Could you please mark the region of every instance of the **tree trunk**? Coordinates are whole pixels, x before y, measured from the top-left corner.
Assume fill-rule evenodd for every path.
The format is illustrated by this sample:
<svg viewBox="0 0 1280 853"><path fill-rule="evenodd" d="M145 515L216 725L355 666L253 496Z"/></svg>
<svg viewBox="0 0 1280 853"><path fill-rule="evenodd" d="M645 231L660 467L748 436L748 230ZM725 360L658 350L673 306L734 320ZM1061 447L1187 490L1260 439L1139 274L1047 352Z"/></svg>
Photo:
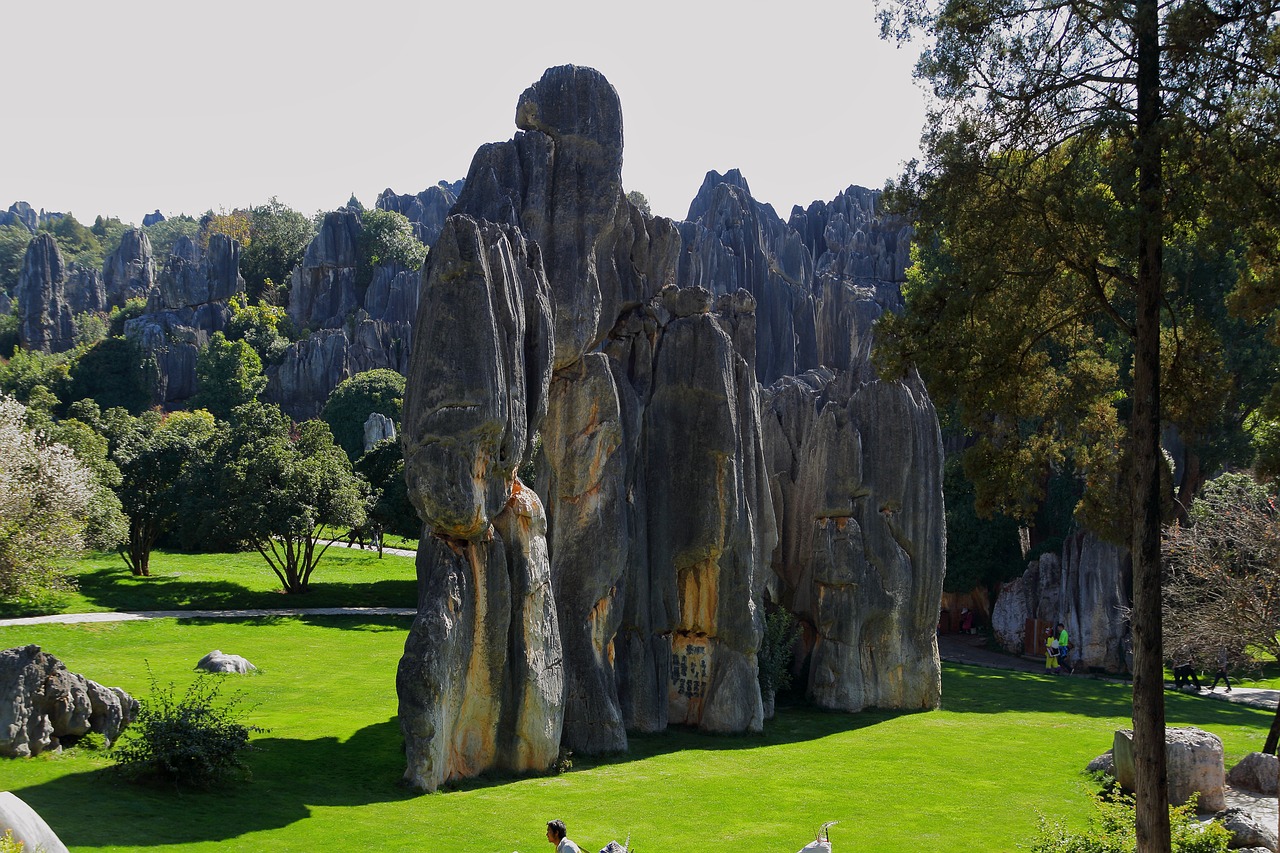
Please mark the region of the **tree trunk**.
<svg viewBox="0 0 1280 853"><path fill-rule="evenodd" d="M1171 853L1166 766L1161 593L1161 518L1160 467L1163 463L1160 445L1160 311L1162 288L1163 191L1161 168L1162 146L1160 136L1160 58L1158 0L1136 0L1134 26L1137 43L1137 120L1135 141L1138 173L1138 280L1135 296L1134 388L1131 433L1133 538L1132 543L1134 597L1131 625L1134 643L1133 711L1137 853Z"/></svg>
<svg viewBox="0 0 1280 853"><path fill-rule="evenodd" d="M1273 718L1271 726L1263 748L1263 752L1273 755L1277 755L1277 749L1280 744L1280 702L1278 702L1275 716Z"/></svg>

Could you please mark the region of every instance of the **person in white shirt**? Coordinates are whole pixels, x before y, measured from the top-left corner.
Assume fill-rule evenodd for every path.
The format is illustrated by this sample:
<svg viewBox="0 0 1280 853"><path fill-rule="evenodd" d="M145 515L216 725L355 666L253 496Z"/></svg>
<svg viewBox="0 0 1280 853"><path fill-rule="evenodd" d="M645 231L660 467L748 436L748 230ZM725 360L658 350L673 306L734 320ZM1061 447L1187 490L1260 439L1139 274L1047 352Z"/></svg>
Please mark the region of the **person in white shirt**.
<svg viewBox="0 0 1280 853"><path fill-rule="evenodd" d="M567 831L564 821L556 819L547 823L547 840L551 843L556 845L556 853L582 853L577 844L567 838Z"/></svg>

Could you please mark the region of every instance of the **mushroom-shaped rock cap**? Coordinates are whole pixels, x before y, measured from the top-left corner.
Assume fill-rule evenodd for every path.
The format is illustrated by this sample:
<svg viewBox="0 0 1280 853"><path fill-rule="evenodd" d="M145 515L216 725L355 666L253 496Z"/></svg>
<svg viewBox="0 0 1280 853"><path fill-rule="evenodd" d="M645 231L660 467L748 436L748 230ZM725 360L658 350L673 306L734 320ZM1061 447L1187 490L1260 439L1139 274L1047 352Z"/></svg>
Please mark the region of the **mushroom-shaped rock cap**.
<svg viewBox="0 0 1280 853"><path fill-rule="evenodd" d="M620 99L615 89L601 73L592 68L567 65L548 69L537 83L525 90L517 104L516 123L521 130L542 132L557 140L565 136L585 137L616 151L620 159L623 142L623 129Z"/></svg>

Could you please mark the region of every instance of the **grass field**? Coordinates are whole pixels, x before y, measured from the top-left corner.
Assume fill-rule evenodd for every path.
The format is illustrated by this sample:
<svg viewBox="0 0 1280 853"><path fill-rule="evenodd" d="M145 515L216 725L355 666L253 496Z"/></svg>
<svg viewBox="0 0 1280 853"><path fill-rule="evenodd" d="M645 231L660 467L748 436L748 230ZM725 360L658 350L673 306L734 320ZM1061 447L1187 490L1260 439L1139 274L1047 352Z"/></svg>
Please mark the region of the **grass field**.
<svg viewBox="0 0 1280 853"><path fill-rule="evenodd" d="M121 558L115 553L94 554L79 562L71 573L79 589L59 596L44 607L0 603L0 618L50 613L70 613L107 611L362 606L416 607L416 575L413 557L386 555L380 560L376 553L333 546L326 551L312 576L309 590L305 594L286 595L281 592L281 583L258 552L201 554L154 551L150 563L151 577L133 577Z"/></svg>
<svg viewBox="0 0 1280 853"><path fill-rule="evenodd" d="M848 716L786 706L761 736L715 737L683 731L633 738L629 754L598 761L576 756L573 772L555 777L477 779L435 795L416 795L398 784L404 766L396 714L395 670L409 623L407 618L290 618L0 627L3 647L37 643L79 673L146 697L149 665L159 681L187 685L196 659L214 648L246 656L262 669L258 675L227 678L226 688L243 690L253 723L271 729L256 739L252 781L210 793L181 793L122 784L112 776L105 753L79 749L33 759L0 761L0 789L12 790L40 812L72 850L133 851L164 845L171 852L206 851L546 851L545 820L562 817L586 852L630 834L638 853L706 849L761 853L795 853L826 820L840 820L831 835L836 853L921 850L1014 851L1034 833L1038 812L1080 826L1090 811L1085 763L1109 747L1114 729L1128 724L1129 687L1085 678L1064 679L954 666L944 668L944 710L926 713L870 712ZM1262 745L1271 714L1171 692L1167 695L1169 723L1203 726L1223 738L1229 763Z"/></svg>

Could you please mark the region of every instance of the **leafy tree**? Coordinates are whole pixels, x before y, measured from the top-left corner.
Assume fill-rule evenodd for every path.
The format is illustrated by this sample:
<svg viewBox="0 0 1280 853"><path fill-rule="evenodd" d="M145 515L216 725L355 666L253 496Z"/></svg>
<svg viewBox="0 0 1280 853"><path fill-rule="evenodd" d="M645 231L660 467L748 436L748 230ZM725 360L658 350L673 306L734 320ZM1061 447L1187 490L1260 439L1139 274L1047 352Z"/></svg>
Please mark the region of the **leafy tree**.
<svg viewBox="0 0 1280 853"><path fill-rule="evenodd" d="M151 242L154 256L162 262L171 255L174 246L180 238L184 236L198 243L200 232L200 226L198 221L192 217L185 214L170 218L145 228L147 234Z"/></svg>
<svg viewBox="0 0 1280 853"><path fill-rule="evenodd" d="M1280 515L1273 497L1248 475L1227 473L1208 483L1191 507L1189 524L1176 523L1166 529L1163 544L1165 649L1171 660L1193 659L1203 665L1216 664L1220 653L1239 663L1252 663L1251 649L1258 649L1280 659ZM1280 711L1278 707L1263 750L1275 755L1280 735Z"/></svg>
<svg viewBox="0 0 1280 853"><path fill-rule="evenodd" d="M37 600L50 592L69 587L62 570L63 564L83 551L89 510L95 491L93 474L67 447L50 442L27 426L25 407L10 396L0 394L0 597L23 600Z"/></svg>
<svg viewBox="0 0 1280 853"><path fill-rule="evenodd" d="M131 227L115 217L105 217L98 215L90 229L99 241L104 258L111 255L118 249L124 235Z"/></svg>
<svg viewBox="0 0 1280 853"><path fill-rule="evenodd" d="M28 405L27 421L30 428L49 442L68 447L75 456L93 474L93 493L88 507L86 519L85 544L93 550L105 551L115 549L126 538L127 522L115 490L121 485L121 472L108 454L108 441L90 425L75 418L52 420L49 409L38 409Z"/></svg>
<svg viewBox="0 0 1280 853"><path fill-rule="evenodd" d="M262 371L262 361L250 345L242 340L231 341L221 332L216 332L207 347L198 354L196 368L198 389L192 405L206 409L219 418L227 418L236 407L252 401L266 388L267 380Z"/></svg>
<svg viewBox="0 0 1280 853"><path fill-rule="evenodd" d="M0 353L10 353L20 346L19 318L16 311L6 314L0 314Z"/></svg>
<svg viewBox="0 0 1280 853"><path fill-rule="evenodd" d="M183 490L195 484L183 475L206 459L217 433L216 421L208 411L200 410L192 412L176 412L162 418L158 413L148 412L133 420L123 435L119 435L113 455L122 475L119 494L128 522L127 538L119 551L134 576L149 576L149 556L159 538L174 521L181 509Z"/></svg>
<svg viewBox="0 0 1280 853"><path fill-rule="evenodd" d="M1111 513L1127 520L1133 561L1134 721L1137 776L1137 845L1145 853L1170 851L1165 765L1160 573L1162 375L1206 352L1207 335L1192 332L1191 314L1165 286L1164 247L1196 229L1207 209L1242 227L1275 216L1275 170L1238 169L1240 155L1277 158L1262 142L1276 135L1276 3L1271 0L1135 0L1120 5L1084 0L897 0L882 17L887 34L928 33L932 40L916 69L935 93L923 141L925 156L893 191L918 210L920 261L908 290L908 318L883 324L882 337L892 353L883 364L893 374L915 358L933 392L958 401L966 427L978 437L965 469L989 475L997 488L977 497L1025 517L1038 498L1041 473L1067 456L1088 480L1085 496L1105 508L1107 492L1127 497ZM1172 412L1215 407L1216 382L1186 388L1209 395L1198 402L1164 400ZM1270 219L1247 241L1264 247L1280 218ZM1162 357L1161 343L1191 344Z"/></svg>
<svg viewBox="0 0 1280 853"><path fill-rule="evenodd" d="M33 236L23 224L0 225L0 290L12 295L15 291L22 268L27 248Z"/></svg>
<svg viewBox="0 0 1280 853"><path fill-rule="evenodd" d="M284 308L262 303L255 305L248 305L239 300L231 300L232 317L225 331L228 340L242 340L249 344L258 355L263 364L280 363L291 342L296 339L295 327Z"/></svg>
<svg viewBox="0 0 1280 853"><path fill-rule="evenodd" d="M645 194L635 190L626 192L627 200L646 216L652 216L650 203Z"/></svg>
<svg viewBox="0 0 1280 853"><path fill-rule="evenodd" d="M384 532L408 538L417 538L421 530L421 522L408 496L404 472L403 452L397 438L387 438L378 442L356 461L354 471L366 480L371 490L371 504L365 526L382 557L382 539Z"/></svg>
<svg viewBox="0 0 1280 853"><path fill-rule="evenodd" d="M319 536L323 527L354 528L365 522L365 483L353 473L350 461L335 444L325 423L312 420L295 426L273 405L254 402L235 408L227 435L212 449L211 461L200 473L200 482L215 486L203 508L208 522L222 527L257 550L280 580L286 593L305 593L315 568L330 544Z"/></svg>
<svg viewBox="0 0 1280 853"><path fill-rule="evenodd" d="M209 213L201 220L198 241L202 251L208 250L209 238L214 234L224 234L240 244L242 252L248 249L251 244L252 230L251 214L247 210L234 210L230 212Z"/></svg>
<svg viewBox="0 0 1280 853"><path fill-rule="evenodd" d="M255 301L267 294L273 286L286 286L292 271L303 259L307 246L316 233L311 218L291 208L272 197L269 202L252 208L249 212L250 224L249 230L250 238L241 255L240 269L244 277L250 301Z"/></svg>
<svg viewBox="0 0 1280 853"><path fill-rule="evenodd" d="M74 263L89 269L101 269L105 256L103 243L93 231L79 222L72 214L68 213L49 222L41 224L38 230L52 234L65 261L69 264Z"/></svg>
<svg viewBox="0 0 1280 853"><path fill-rule="evenodd" d="M321 417L329 426L337 443L352 460L358 459L364 451L364 423L373 412L381 413L398 425L406 386L406 379L396 371L388 369L375 369L357 374L345 380L336 387L325 404Z"/></svg>
<svg viewBox="0 0 1280 853"><path fill-rule="evenodd" d="M123 306L115 306L109 312L107 322L107 329L109 337L123 337L125 333L124 328L128 321L141 316L146 313L147 300L140 297L135 297L127 300Z"/></svg>
<svg viewBox="0 0 1280 853"><path fill-rule="evenodd" d="M0 365L0 391L13 396L21 402L27 402L36 387L43 387L60 399L65 392L69 377L68 364L70 353L51 354L33 350L25 350L14 348L11 357Z"/></svg>
<svg viewBox="0 0 1280 853"><path fill-rule="evenodd" d="M1017 522L1005 516L983 520L974 510L973 486L964 475L959 460L953 457L946 461L944 468L945 517L947 536L947 565L944 586L946 592L968 592L979 586L990 588L1020 575L1024 569Z"/></svg>
<svg viewBox="0 0 1280 853"><path fill-rule="evenodd" d="M145 380L146 375L142 352L133 341L120 337L112 337L101 341L84 351L71 364L67 396L63 399L78 400L91 397L103 408L122 407L136 414L151 405L151 396Z"/></svg>
<svg viewBox="0 0 1280 853"><path fill-rule="evenodd" d="M357 286L366 289L372 280L374 269L381 265L396 264L411 270L421 269L427 255L427 248L416 238L411 224L403 214L374 208L363 212L361 216L362 224L358 247Z"/></svg>

